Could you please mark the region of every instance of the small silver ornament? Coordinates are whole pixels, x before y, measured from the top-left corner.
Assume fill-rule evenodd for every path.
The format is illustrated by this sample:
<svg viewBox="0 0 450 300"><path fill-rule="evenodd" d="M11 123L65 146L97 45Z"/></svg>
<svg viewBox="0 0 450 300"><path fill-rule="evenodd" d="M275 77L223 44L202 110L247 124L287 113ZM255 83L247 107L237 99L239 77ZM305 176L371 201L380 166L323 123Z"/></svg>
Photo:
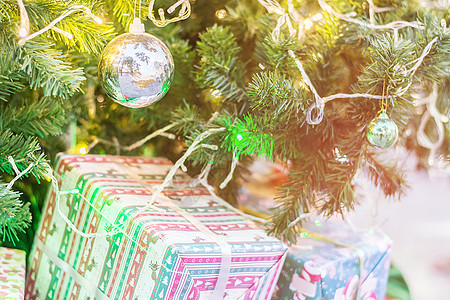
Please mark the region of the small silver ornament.
<svg viewBox="0 0 450 300"><path fill-rule="evenodd" d="M397 140L398 136L398 128L394 121L390 119L385 110L382 111L379 116L375 118L370 122L368 126L367 137L368 141L374 146L380 148L386 149L394 145Z"/></svg>
<svg viewBox="0 0 450 300"><path fill-rule="evenodd" d="M152 104L161 99L168 91L172 81L174 72L174 64L172 56L169 50L162 41L152 35L144 32L144 25L136 18L130 28L130 33L123 34L113 39L105 48L100 56L99 67L99 76L100 82L107 95L116 102L127 107L135 108L144 107Z"/></svg>

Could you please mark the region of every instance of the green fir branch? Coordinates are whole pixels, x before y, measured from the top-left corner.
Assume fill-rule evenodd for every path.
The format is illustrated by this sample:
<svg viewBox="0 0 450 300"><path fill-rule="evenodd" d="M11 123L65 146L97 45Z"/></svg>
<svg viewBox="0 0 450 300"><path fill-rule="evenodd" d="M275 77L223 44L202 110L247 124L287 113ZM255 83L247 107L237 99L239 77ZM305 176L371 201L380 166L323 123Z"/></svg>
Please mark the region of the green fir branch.
<svg viewBox="0 0 450 300"><path fill-rule="evenodd" d="M47 45L33 41L25 44L20 50L22 57L22 69L26 75L31 88L34 89L43 88L44 97L55 97L68 98L80 90L81 83L85 80L84 73L81 68L74 68L71 64L67 62L67 55L62 54L62 52L53 48L49 45Z"/></svg>
<svg viewBox="0 0 450 300"><path fill-rule="evenodd" d="M172 114L170 119L176 120L176 125L173 129L174 132L183 136L187 136L190 132L200 131L203 125L199 116L198 108L196 106L190 105L186 102L184 102L183 105L178 106Z"/></svg>
<svg viewBox="0 0 450 300"><path fill-rule="evenodd" d="M425 80L443 84L446 78L450 77L450 30L445 30L440 18L430 14L426 14L421 18L424 28L423 30L408 30L405 35L407 39L413 41L415 55L418 59L422 53L425 47L436 37L438 37L437 41L433 46L429 54L425 58L415 74L416 80L420 82Z"/></svg>
<svg viewBox="0 0 450 300"><path fill-rule="evenodd" d="M298 46L289 40L282 40L281 44L276 44L272 39L270 35L267 35L259 42L256 45L255 58L260 62L263 67L268 69L269 71L290 69L289 66L289 62L290 58L288 54L288 50L297 50Z"/></svg>
<svg viewBox="0 0 450 300"><path fill-rule="evenodd" d="M394 96L400 91L408 86L411 78L406 72L406 66L410 61L414 53L413 44L410 40L406 40L400 36L395 40L394 34L386 34L380 35L375 35L371 41L368 50L368 54L370 58L370 63L364 69L359 77L358 89L366 93L380 95L382 94L383 86L385 83L385 94L389 93L389 95L393 96L394 106L397 105L398 100L402 99Z"/></svg>
<svg viewBox="0 0 450 300"><path fill-rule="evenodd" d="M9 155L13 158L19 171L23 171L31 165L34 165L29 172L31 174L37 179L44 177L47 174L48 162L40 151L41 148L38 142L37 138L31 136L25 137L21 134L16 134L8 129L0 132L0 171L13 175L15 175L14 169L8 159ZM28 174L24 175L28 177Z"/></svg>
<svg viewBox="0 0 450 300"><path fill-rule="evenodd" d="M136 11L134 8L135 2L126 0L106 0L106 4L113 14L117 21L122 27L126 31L128 31L130 25L133 21L134 17L139 17L139 10L141 13L141 18L143 19L148 17L149 0L137 1L136 6ZM158 16L157 7L154 12L155 16ZM157 4L161 4L161 2L157 2ZM139 9L139 4L141 5Z"/></svg>
<svg viewBox="0 0 450 300"><path fill-rule="evenodd" d="M306 103L310 102L304 89L299 86L299 82L276 71L269 71L255 74L252 81L249 85L248 92L252 106L252 108L262 112L274 122L288 122L293 116L297 122L299 117L303 113Z"/></svg>
<svg viewBox="0 0 450 300"><path fill-rule="evenodd" d="M12 131L18 133L23 133L30 136L34 135L43 138L50 135L57 135L62 133L62 128L66 122L66 118L64 110L58 101L58 100L50 98L43 98L38 101L22 101L22 105L18 106L6 106L0 113L0 130L4 130L8 128ZM11 116L15 116L12 119Z"/></svg>
<svg viewBox="0 0 450 300"><path fill-rule="evenodd" d="M48 31L49 38L54 41L58 41L71 48L72 48L81 53L87 53L99 55L106 45L106 43L112 39L115 35L114 28L108 23L100 25L94 22L92 19L76 13L72 19L66 18L57 24L57 27L69 33L74 37L70 38L70 39L59 33L52 30Z"/></svg>
<svg viewBox="0 0 450 300"><path fill-rule="evenodd" d="M81 52L95 53L96 55L103 48L107 40L111 39L113 35L113 28L109 23L104 23L100 25L94 22L90 16L80 10L71 14L56 24L56 27L72 34L74 38L70 39L51 29L41 35L41 38L48 40L48 43L61 43L76 49ZM93 2L91 1L64 1L41 0L37 1L29 1L24 3L30 22L30 31L34 32L43 28L55 19L68 10L74 5L84 5L89 8L95 13L98 7L98 1ZM20 15L19 8L16 1L10 0L3 0L0 4L0 19L3 15L7 15L1 25L9 26L11 31L16 35L17 33L17 25L20 19Z"/></svg>
<svg viewBox="0 0 450 300"><path fill-rule="evenodd" d="M343 214L353 210L356 203L354 192L354 187L352 182L357 170L358 165L356 166L348 162L337 160L333 157L327 161L327 167L324 176L324 187L322 192L316 201L316 205L320 213L321 214L327 217L337 214Z"/></svg>
<svg viewBox="0 0 450 300"><path fill-rule="evenodd" d="M272 225L269 230L269 233L289 243L295 244L298 236L301 231L302 219L298 220L301 214L306 214L312 212L316 206L317 192L321 190L321 184L323 181L323 171L326 167L323 158L323 154L319 151L315 156L292 161L288 173L288 177L284 185L279 188L279 192L276 198L276 206L272 214L271 223Z"/></svg>
<svg viewBox="0 0 450 300"><path fill-rule="evenodd" d="M24 85L21 81L26 75L20 70L19 61L17 55L17 51L13 51L8 47L4 47L9 43L2 37L0 37L0 42L1 40L3 46L0 50L0 101L8 101L9 96L23 89Z"/></svg>
<svg viewBox="0 0 450 300"><path fill-rule="evenodd" d="M243 120L229 117L222 119L223 126L227 128L227 133L222 143L221 147L231 152L236 150L238 158L242 155L253 156L262 155L272 160L273 154L273 139L272 135L267 133L259 127L257 123L255 123L251 115L243 116Z"/></svg>
<svg viewBox="0 0 450 300"><path fill-rule="evenodd" d="M386 161L383 165L380 163L373 153L367 153L365 157L366 163L365 171L368 176L373 183L382 190L386 197L400 197L403 193L403 189L405 182L404 174L402 174L401 169L396 163L390 163L393 165L388 165Z"/></svg>
<svg viewBox="0 0 450 300"><path fill-rule="evenodd" d="M215 25L208 28L206 32L200 34L200 41L197 42L197 51L200 58L198 67L195 72L196 76L196 82L200 88L208 88L218 90L223 97L223 101L231 100L237 102L247 99L247 95L245 89L245 64L239 60L239 54L241 49L237 43L235 38L228 27Z"/></svg>
<svg viewBox="0 0 450 300"><path fill-rule="evenodd" d="M0 0L0 24L9 22L11 19L12 18L11 13L10 5L7 5L10 3L8 3L9 1Z"/></svg>
<svg viewBox="0 0 450 300"><path fill-rule="evenodd" d="M21 200L19 199L20 193L11 190L7 188L7 184L0 181L0 235L3 241L8 240L13 241L18 238L17 235L18 232L25 232L25 229L30 225L31 219L31 214L29 210L30 203L23 204Z"/></svg>
<svg viewBox="0 0 450 300"><path fill-rule="evenodd" d="M15 74L9 74L9 76L0 75L0 100L3 101L7 102L10 95L20 91L24 86L23 84L18 81L23 78L23 74L17 73L13 73Z"/></svg>

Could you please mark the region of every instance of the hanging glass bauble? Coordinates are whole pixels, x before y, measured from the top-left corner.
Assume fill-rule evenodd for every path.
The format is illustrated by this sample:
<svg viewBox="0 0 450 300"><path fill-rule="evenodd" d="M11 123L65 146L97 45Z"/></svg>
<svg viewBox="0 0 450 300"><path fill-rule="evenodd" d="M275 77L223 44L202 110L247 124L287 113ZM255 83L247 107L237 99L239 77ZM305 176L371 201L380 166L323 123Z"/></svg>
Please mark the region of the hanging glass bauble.
<svg viewBox="0 0 450 300"><path fill-rule="evenodd" d="M115 38L106 46L101 55L99 63L99 78L102 86L108 96L118 103L125 106L133 108L137 108L150 105L161 99L168 91L172 81L174 72L174 64L172 56L169 50L162 41L152 35L144 32L143 24L136 18L130 28L130 33L122 34Z"/></svg>
<svg viewBox="0 0 450 300"><path fill-rule="evenodd" d="M380 148L386 149L394 145L397 140L398 136L398 128L394 121L390 119L385 110L383 110L380 115L371 121L368 126L367 137L368 141L374 146Z"/></svg>

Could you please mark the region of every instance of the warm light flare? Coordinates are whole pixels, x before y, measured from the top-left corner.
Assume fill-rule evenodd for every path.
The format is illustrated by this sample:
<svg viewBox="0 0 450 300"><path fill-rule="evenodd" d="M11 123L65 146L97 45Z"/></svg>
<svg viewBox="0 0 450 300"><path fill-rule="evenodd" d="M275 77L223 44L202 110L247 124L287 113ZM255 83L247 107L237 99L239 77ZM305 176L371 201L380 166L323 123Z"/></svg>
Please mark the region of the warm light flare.
<svg viewBox="0 0 450 300"><path fill-rule="evenodd" d="M97 16L96 17L95 15L94 20L97 24L102 24L103 23L103 19Z"/></svg>
<svg viewBox="0 0 450 300"><path fill-rule="evenodd" d="M304 28L307 30L309 30L313 25L312 21L309 19L305 19L304 24Z"/></svg>
<svg viewBox="0 0 450 300"><path fill-rule="evenodd" d="M222 19L226 17L227 13L225 9L221 9L217 11L216 12L215 14L218 19Z"/></svg>
<svg viewBox="0 0 450 300"><path fill-rule="evenodd" d="M323 17L324 16L320 13L317 14L312 17L313 21L318 21L322 19Z"/></svg>
<svg viewBox="0 0 450 300"><path fill-rule="evenodd" d="M28 35L27 29L23 27L19 29L19 33L18 33L20 37L24 38L25 37Z"/></svg>

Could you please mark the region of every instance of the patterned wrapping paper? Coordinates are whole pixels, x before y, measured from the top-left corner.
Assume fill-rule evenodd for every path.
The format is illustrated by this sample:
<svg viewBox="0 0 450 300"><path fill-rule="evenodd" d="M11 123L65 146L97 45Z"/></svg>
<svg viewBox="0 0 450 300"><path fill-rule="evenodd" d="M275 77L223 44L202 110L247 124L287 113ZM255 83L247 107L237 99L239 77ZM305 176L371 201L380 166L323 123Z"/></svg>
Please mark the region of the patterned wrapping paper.
<svg viewBox="0 0 450 300"><path fill-rule="evenodd" d="M25 273L25 252L21 250L15 249L4 248L0 247L0 299L5 300L17 300L24 299Z"/></svg>
<svg viewBox="0 0 450 300"><path fill-rule="evenodd" d="M289 248L287 257L277 285L276 291L272 299L283 300L292 299L311 300L316 299L333 300L345 300L349 299L366 300L383 300L385 296L390 266L391 241L385 235L378 233L356 233L348 227L336 222L324 222L320 228L316 227L310 230L321 235L318 239L313 235L298 238L297 245ZM335 243L321 240L323 236ZM361 271L360 267L361 260L363 267Z"/></svg>
<svg viewBox="0 0 450 300"><path fill-rule="evenodd" d="M197 229L188 221L157 200L154 204L159 210L150 208L144 212L135 213L151 199L151 192L142 186L142 181L149 186L161 184L172 164L167 159L157 158L120 157L87 155L80 156L63 154L59 156L56 171L61 191L77 188L82 191L81 195L66 195L60 197L60 209L77 228L86 233L104 234L111 231L112 222L124 232L108 236L85 238L74 232L61 217L57 209L55 191L50 192L30 259L26 290L26 299L109 299L210 299L217 281L222 259L221 249L215 241ZM179 206L194 216L212 231L227 241L231 248L231 267L223 299L270 299L285 258L286 247L276 239L269 236L252 222L235 212L222 200L210 195L206 189L188 186L189 177L180 172L174 177L173 184L162 193ZM126 171L132 170L141 178L141 183L133 179Z"/></svg>

